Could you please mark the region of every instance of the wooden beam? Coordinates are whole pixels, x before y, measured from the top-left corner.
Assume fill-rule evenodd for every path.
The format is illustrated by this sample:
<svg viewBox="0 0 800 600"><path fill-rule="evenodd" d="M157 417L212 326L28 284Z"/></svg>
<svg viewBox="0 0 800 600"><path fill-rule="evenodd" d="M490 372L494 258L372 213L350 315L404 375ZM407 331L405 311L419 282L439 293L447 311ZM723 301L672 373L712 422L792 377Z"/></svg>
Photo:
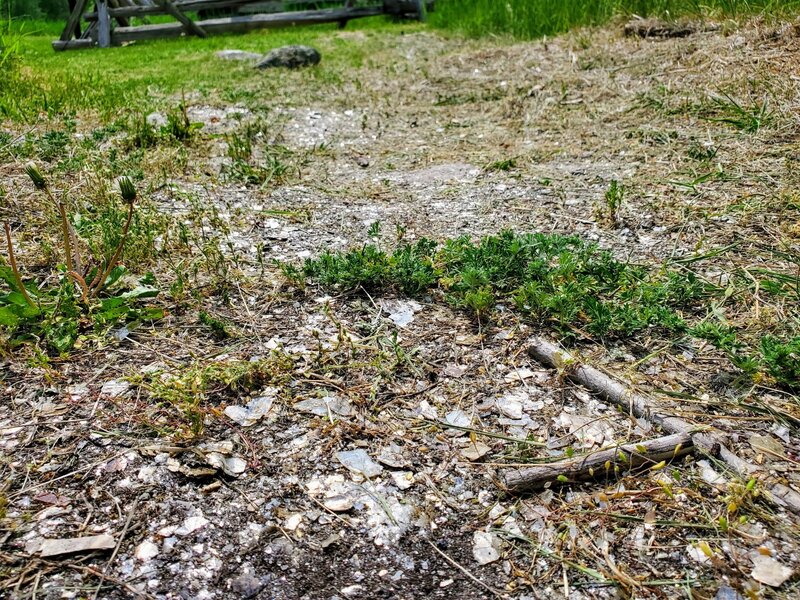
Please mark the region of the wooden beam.
<svg viewBox="0 0 800 600"><path fill-rule="evenodd" d="M330 9L287 13L265 14L214 19L195 22L207 33L245 32L263 28L276 28L299 25L307 25L338 22L345 18L350 19L367 17L383 14L381 7L363 7L348 9ZM147 40L181 36L184 31L183 25L171 23L133 27L120 27L115 29L112 35L112 40L114 44L132 41Z"/></svg>
<svg viewBox="0 0 800 600"><path fill-rule="evenodd" d="M102 48L107 48L111 46L111 23L106 0L96 0L96 6L98 17L98 45Z"/></svg>
<svg viewBox="0 0 800 600"><path fill-rule="evenodd" d="M52 42L52 47L57 51L62 51L72 49L81 49L94 47L94 41L90 39L74 39L72 40L57 40Z"/></svg>
<svg viewBox="0 0 800 600"><path fill-rule="evenodd" d="M75 33L88 0L77 0L77 1L73 10L70 14L64 29L60 37L60 41L69 41Z"/></svg>
<svg viewBox="0 0 800 600"><path fill-rule="evenodd" d="M198 37L203 38L208 37L205 31L176 7L170 0L155 0L157 4L163 8L166 12L172 16L182 24L187 32L193 34Z"/></svg>
<svg viewBox="0 0 800 600"><path fill-rule="evenodd" d="M206 9L217 9L236 8L244 5L257 3L261 0L178 0L173 3L176 8L183 12L194 12ZM150 15L166 14L165 9L157 4L150 4L148 5L128 5L117 8L110 8L109 12L112 17L142 17ZM97 12L92 12L84 15L84 19L89 21L97 19Z"/></svg>

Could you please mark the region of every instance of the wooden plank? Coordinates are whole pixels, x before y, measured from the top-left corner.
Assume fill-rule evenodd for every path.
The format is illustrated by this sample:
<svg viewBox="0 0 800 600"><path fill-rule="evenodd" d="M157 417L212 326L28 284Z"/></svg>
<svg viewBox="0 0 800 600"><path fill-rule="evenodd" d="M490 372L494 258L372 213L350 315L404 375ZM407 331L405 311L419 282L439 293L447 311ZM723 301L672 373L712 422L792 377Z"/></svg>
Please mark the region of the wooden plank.
<svg viewBox="0 0 800 600"><path fill-rule="evenodd" d="M199 21L197 23L206 33L245 32L263 28L277 28L291 26L334 23L346 18L351 19L382 15L382 7L363 7L348 9L330 9L289 13L266 14L247 16L240 16ZM116 44L129 41L147 40L181 36L183 32L183 25L168 23L126 28L120 27L113 32L112 40Z"/></svg>
<svg viewBox="0 0 800 600"><path fill-rule="evenodd" d="M249 4L255 4L261 0L179 0L173 3L177 9L183 12L194 12L206 9L219 9L234 8ZM112 17L141 17L152 15L166 14L165 9L157 4L149 4L145 5L127 5L109 9L109 12ZM84 15L84 19L90 21L97 19L97 12L92 12Z"/></svg>
<svg viewBox="0 0 800 600"><path fill-rule="evenodd" d="M74 39L72 40L57 40L52 42L52 47L57 51L62 51L72 49L81 49L94 47L94 42L90 39Z"/></svg>
<svg viewBox="0 0 800 600"><path fill-rule="evenodd" d="M163 8L166 12L172 16L182 24L187 32L193 34L198 37L203 38L208 37L205 31L176 7L170 0L156 0L156 3Z"/></svg>
<svg viewBox="0 0 800 600"><path fill-rule="evenodd" d="M70 14L64 29L60 37L60 41L67 41L71 39L75 33L80 21L82 14L86 7L88 0L77 0L74 8Z"/></svg>
<svg viewBox="0 0 800 600"><path fill-rule="evenodd" d="M105 0L97 0L96 5L98 16L98 45L102 48L108 48L111 44L111 22L107 4Z"/></svg>

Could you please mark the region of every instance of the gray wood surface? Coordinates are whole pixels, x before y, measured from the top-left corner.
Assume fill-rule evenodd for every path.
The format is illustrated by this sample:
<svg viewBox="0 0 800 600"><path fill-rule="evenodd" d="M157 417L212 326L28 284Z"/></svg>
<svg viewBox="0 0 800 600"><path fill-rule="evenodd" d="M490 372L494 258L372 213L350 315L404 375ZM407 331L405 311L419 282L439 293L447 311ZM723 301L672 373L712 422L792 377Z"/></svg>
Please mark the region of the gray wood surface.
<svg viewBox="0 0 800 600"><path fill-rule="evenodd" d="M182 24L187 32L199 37L203 38L207 37L206 32L198 25L188 17L171 2L171 0L156 0L156 3L164 9L168 14L172 16Z"/></svg>
<svg viewBox="0 0 800 600"><path fill-rule="evenodd" d="M98 29L97 33L98 37L98 45L102 48L108 48L111 44L111 22L107 4L105 0L98 0L96 3L98 18Z"/></svg>
<svg viewBox="0 0 800 600"><path fill-rule="evenodd" d="M349 9L334 9L288 13L266 14L205 20L196 22L206 33L237 32L244 32L264 28L275 28L296 25L307 25L338 22L344 18L350 19L378 15L382 14L382 10L379 6ZM115 44L130 41L146 40L180 36L183 32L183 25L175 23L166 23L135 27L118 27L113 34L113 40Z"/></svg>
<svg viewBox="0 0 800 600"><path fill-rule="evenodd" d="M612 480L631 472L658 465L663 462L669 462L693 451L692 437L688 434L677 434L616 447L556 462L536 465L507 472L505 476L505 485L512 492L524 492L542 489L548 484L561 485L596 479L605 479Z"/></svg>

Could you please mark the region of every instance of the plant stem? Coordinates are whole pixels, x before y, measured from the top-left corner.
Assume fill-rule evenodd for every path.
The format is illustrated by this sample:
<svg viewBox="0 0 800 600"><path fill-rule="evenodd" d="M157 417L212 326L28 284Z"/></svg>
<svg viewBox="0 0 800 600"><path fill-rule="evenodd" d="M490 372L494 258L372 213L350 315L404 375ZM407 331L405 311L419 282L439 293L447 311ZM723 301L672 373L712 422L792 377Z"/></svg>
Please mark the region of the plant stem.
<svg viewBox="0 0 800 600"><path fill-rule="evenodd" d="M122 231L122 235L115 252L105 268L100 272L99 277L96 277L91 286L91 295L96 296L113 269L116 265L122 253L125 244L132 219L134 210L134 205L130 204L126 221Z"/></svg>
<svg viewBox="0 0 800 600"><path fill-rule="evenodd" d="M28 305L36 309L36 305L30 297L24 285L19 271L17 265L12 243L10 226L6 221L4 225L9 261L15 280L20 291Z"/></svg>
<svg viewBox="0 0 800 600"><path fill-rule="evenodd" d="M70 271L66 274L70 277L80 286L83 301L88 304L89 298L89 288L88 288L84 278L81 275L74 271Z"/></svg>
<svg viewBox="0 0 800 600"><path fill-rule="evenodd" d="M61 220L63 241L66 257L66 263L68 271L75 271L75 266L73 260L72 249L72 245L70 233L70 229L64 204L60 200L56 200L49 188L46 188L46 192L52 203L55 203L58 208Z"/></svg>

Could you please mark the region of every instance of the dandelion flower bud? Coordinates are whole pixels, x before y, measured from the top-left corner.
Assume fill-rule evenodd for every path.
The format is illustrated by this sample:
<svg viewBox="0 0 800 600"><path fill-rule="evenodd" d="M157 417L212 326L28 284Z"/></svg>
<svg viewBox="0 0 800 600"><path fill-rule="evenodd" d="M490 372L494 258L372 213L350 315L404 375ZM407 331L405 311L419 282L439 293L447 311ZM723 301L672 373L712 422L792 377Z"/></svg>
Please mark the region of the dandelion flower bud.
<svg viewBox="0 0 800 600"><path fill-rule="evenodd" d="M26 173L34 184L35 188L39 190L43 190L47 188L47 183L44 177L41 172L35 164L31 162L26 165L24 169Z"/></svg>
<svg viewBox="0 0 800 600"><path fill-rule="evenodd" d="M119 178L119 187L121 195L123 199L126 203L131 204L136 200L137 194L136 189L128 176Z"/></svg>

